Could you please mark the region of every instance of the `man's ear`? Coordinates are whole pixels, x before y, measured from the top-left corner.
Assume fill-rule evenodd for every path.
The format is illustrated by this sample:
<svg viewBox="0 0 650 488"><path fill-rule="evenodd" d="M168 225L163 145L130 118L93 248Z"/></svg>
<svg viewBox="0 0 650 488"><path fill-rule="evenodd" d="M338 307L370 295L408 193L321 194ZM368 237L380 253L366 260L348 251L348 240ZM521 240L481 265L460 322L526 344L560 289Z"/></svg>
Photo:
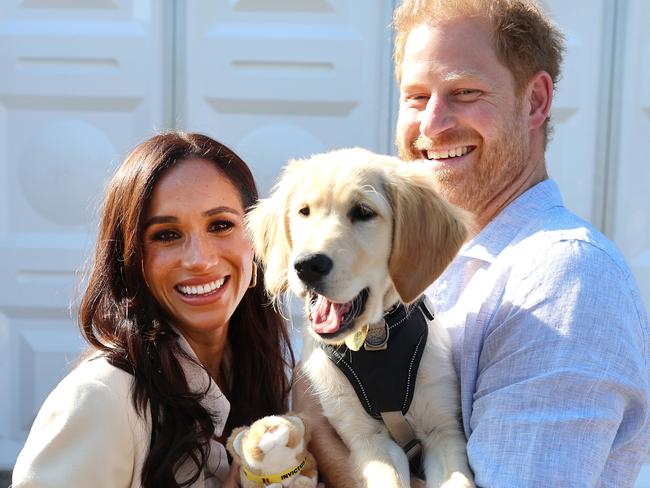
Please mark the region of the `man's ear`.
<svg viewBox="0 0 650 488"><path fill-rule="evenodd" d="M432 282L440 275L455 256L468 235L467 225L470 219L465 213L444 201L436 192L430 171L423 167L405 163L388 172L385 186L393 212L393 239L389 265L390 276L402 301L408 303L417 299Z"/></svg>
<svg viewBox="0 0 650 488"><path fill-rule="evenodd" d="M273 188L269 197L261 200L246 214L246 225L258 261L264 269L265 285L272 298L277 299L287 290L288 278L287 274L291 249L291 239L288 222L288 200L295 182L296 168L300 165L301 161L290 161L279 180Z"/></svg>
<svg viewBox="0 0 650 488"><path fill-rule="evenodd" d="M553 82L550 75L545 71L539 71L533 75L528 84L526 91L526 99L528 102L528 126L529 130L533 130L542 127L549 115L553 98Z"/></svg>

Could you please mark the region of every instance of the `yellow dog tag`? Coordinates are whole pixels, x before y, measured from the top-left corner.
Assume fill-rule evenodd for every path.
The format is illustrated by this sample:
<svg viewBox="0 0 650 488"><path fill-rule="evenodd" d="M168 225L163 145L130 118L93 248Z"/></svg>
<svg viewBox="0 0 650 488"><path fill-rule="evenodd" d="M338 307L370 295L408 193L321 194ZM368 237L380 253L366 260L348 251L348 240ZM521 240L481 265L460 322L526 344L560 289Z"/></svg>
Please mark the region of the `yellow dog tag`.
<svg viewBox="0 0 650 488"><path fill-rule="evenodd" d="M360 330L353 334L349 336L345 339L345 343L348 348L353 351L358 351L362 347L364 343L370 327L366 324Z"/></svg>

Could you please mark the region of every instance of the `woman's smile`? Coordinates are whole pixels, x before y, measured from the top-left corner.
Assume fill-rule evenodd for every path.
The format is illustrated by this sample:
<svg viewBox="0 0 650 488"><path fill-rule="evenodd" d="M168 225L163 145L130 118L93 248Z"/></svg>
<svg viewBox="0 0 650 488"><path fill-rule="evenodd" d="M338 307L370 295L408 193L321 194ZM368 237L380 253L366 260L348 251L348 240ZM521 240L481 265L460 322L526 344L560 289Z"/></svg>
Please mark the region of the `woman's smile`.
<svg viewBox="0 0 650 488"><path fill-rule="evenodd" d="M214 280L209 282L194 284L189 283L176 285L176 289L184 295L189 296L200 296L211 295L218 290L222 288L228 278L226 277Z"/></svg>
<svg viewBox="0 0 650 488"><path fill-rule="evenodd" d="M203 306L212 304L218 301L227 291L229 276L201 284L191 285L177 285L175 289L181 297L184 303L190 306Z"/></svg>

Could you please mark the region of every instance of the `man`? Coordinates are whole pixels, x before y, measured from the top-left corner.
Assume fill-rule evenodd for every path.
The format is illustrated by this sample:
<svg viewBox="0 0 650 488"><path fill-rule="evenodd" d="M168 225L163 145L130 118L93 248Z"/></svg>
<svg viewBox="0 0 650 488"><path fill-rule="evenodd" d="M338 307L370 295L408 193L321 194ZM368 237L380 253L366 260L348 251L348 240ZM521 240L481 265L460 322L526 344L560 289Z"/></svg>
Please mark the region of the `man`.
<svg viewBox="0 0 650 488"><path fill-rule="evenodd" d="M527 0L404 0L395 13L395 64L401 98L396 141L402 159L428 165L443 197L472 213L477 231L445 272L427 292L452 335L454 364L461 381L463 425L468 441L468 456L478 487L632 487L650 444L650 327L631 273L616 249L604 236L564 208L556 184L547 178L544 156L549 129L548 118L563 51L562 36L536 6ZM323 421L317 421L316 443L331 443L331 435Z"/></svg>

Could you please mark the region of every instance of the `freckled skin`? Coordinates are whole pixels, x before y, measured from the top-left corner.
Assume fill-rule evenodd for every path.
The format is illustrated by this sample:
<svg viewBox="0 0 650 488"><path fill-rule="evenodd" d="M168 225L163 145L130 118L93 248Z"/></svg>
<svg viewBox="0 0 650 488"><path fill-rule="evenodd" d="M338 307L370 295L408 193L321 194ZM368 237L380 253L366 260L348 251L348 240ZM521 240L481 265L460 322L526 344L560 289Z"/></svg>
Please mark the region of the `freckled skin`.
<svg viewBox="0 0 650 488"><path fill-rule="evenodd" d="M244 211L239 193L230 181L210 162L196 158L179 162L163 174L155 185L146 211L143 241L143 269L145 278L153 296L170 317L172 322L188 340L204 365L213 374L212 362L218 365L226 339L229 320L250 284L252 273L253 252L243 225ZM178 286L212 282L226 278L223 286L210 297L186 297L179 291Z"/></svg>

